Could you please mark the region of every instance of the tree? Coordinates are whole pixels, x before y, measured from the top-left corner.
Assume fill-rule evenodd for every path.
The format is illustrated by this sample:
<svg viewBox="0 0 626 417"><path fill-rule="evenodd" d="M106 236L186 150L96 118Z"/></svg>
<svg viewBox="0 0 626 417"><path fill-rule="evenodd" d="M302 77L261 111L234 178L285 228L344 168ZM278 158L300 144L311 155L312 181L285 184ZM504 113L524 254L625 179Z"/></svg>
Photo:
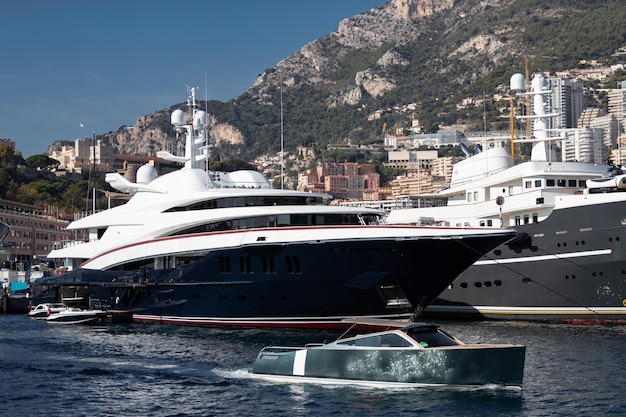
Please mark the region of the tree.
<svg viewBox="0 0 626 417"><path fill-rule="evenodd" d="M82 180L77 182L76 182L69 185L62 195L62 201L65 203L64 207L68 212L84 210L84 206L86 197L86 192L88 185L87 181Z"/></svg>
<svg viewBox="0 0 626 417"><path fill-rule="evenodd" d="M20 202L33 205L40 200L40 196L36 189L28 186L27 184L20 185L16 196L17 198L16 200Z"/></svg>
<svg viewBox="0 0 626 417"><path fill-rule="evenodd" d="M12 178L10 174L7 170L6 168L0 167L0 198L6 198L10 183L12 179Z"/></svg>
<svg viewBox="0 0 626 417"><path fill-rule="evenodd" d="M407 170L402 169L379 166L380 182L382 184L386 184L394 179L399 176L405 175Z"/></svg>
<svg viewBox="0 0 626 417"><path fill-rule="evenodd" d="M58 166L60 163L59 161L49 157L44 154L36 154L28 157L24 162L25 166L30 169L50 171Z"/></svg>
<svg viewBox="0 0 626 417"><path fill-rule="evenodd" d="M26 186L35 191L38 196L38 202L56 203L57 197L61 195L65 188L65 184L59 181L55 182L52 182L44 180L37 180L35 181L29 182Z"/></svg>

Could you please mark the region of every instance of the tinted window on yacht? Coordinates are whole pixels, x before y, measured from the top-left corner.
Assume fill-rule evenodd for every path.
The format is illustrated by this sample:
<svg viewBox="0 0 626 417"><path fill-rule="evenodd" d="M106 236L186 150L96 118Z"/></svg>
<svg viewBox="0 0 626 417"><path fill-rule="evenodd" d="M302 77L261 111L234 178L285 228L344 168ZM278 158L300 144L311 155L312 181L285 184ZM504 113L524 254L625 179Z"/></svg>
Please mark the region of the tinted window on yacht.
<svg viewBox="0 0 626 417"><path fill-rule="evenodd" d="M174 207L166 210L165 212L187 211L226 208L238 207L261 206L307 205L322 205L326 203L322 197L314 196L244 196L240 197L228 197L206 200L187 205Z"/></svg>
<svg viewBox="0 0 626 417"><path fill-rule="evenodd" d="M330 213L328 214L288 214L260 216L245 218L240 218L208 223L176 231L171 235L182 235L198 233L245 229L276 227L310 226L339 225L350 225L377 224L379 219L377 215L339 214Z"/></svg>

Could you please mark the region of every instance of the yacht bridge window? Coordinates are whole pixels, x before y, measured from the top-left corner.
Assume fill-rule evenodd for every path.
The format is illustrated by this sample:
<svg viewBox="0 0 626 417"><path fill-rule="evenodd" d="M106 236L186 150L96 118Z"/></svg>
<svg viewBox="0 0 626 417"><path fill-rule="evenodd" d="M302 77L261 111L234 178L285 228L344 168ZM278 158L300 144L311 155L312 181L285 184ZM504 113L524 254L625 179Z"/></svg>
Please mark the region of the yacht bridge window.
<svg viewBox="0 0 626 417"><path fill-rule="evenodd" d="M556 179L552 178L550 179L546 179L546 187L559 187L580 188L586 188L586 180L568 179ZM541 188L542 180L535 180L535 188Z"/></svg>
<svg viewBox="0 0 626 417"><path fill-rule="evenodd" d="M324 205L325 201L323 197L313 196L254 196L226 197L206 200L186 205L169 208L164 212L173 212L199 210L240 207L261 206L310 205Z"/></svg>
<svg viewBox="0 0 626 417"><path fill-rule="evenodd" d="M181 235L243 229L275 227L306 226L341 225L360 225L364 224L371 225L378 224L380 219L378 215L374 214L367 214L359 213L349 214L329 213L325 214L313 213L304 213L302 214L292 214L270 215L224 220L199 225L174 232L172 235Z"/></svg>

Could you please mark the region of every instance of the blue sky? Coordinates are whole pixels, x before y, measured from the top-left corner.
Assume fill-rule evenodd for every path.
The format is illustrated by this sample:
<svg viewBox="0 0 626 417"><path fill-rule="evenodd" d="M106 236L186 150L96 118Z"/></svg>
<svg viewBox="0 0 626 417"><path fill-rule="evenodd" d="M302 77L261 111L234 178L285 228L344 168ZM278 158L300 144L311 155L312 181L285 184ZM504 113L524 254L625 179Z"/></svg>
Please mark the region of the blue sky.
<svg viewBox="0 0 626 417"><path fill-rule="evenodd" d="M186 101L187 85L199 86L202 99L206 88L208 98L226 101L243 93L253 84L259 74L300 49L304 45L335 30L342 19L384 5L388 0L186 0L176 2L169 0L0 0L0 138L13 139L24 157L44 152L57 139L70 140L108 132L124 125L134 125L138 117Z"/></svg>

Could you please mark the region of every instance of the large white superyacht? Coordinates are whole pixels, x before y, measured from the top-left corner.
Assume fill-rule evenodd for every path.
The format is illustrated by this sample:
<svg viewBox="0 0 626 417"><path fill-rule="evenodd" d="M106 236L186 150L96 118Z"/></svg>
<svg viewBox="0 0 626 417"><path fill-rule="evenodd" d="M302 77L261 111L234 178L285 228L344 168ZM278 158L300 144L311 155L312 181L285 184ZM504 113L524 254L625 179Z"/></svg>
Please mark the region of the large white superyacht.
<svg viewBox="0 0 626 417"><path fill-rule="evenodd" d="M49 254L49 258L59 260L71 270L66 274L38 280L33 296L38 302L55 301L62 295L84 295L115 312L131 315L133 320L212 325L320 328L345 327L341 320L348 317L368 317L405 318L419 312L464 270L485 253L517 235L511 228L450 228L385 225L380 211L327 205L329 195L272 188L269 182L257 171L211 172L205 169L208 152L207 114L196 105L195 88L187 101L191 112L173 111L171 120L176 130L186 135L185 155L181 157L161 152L158 156L185 164L181 169L161 176L149 165L139 168L136 183L115 174L107 174L106 181L117 190L133 194L127 203L77 220L68 226L80 239L63 244Z"/></svg>
<svg viewBox="0 0 626 417"><path fill-rule="evenodd" d="M525 94L533 98L533 114L525 116L533 121L531 160L515 165L509 149L497 146L487 148L454 165L451 186L440 194L447 199L447 206L418 208L392 211L387 220L391 224L414 224L421 218L443 225L477 227L500 225L515 228L519 233L518 237L491 250L464 272L426 308L425 315L438 317L513 319L566 322L620 322L626 319L626 192L626 176L619 166L577 162L558 162L551 144L562 138L546 126L548 119L554 116L544 98L548 92L544 76L538 74L532 81L532 90ZM512 91L522 91L525 80L520 73L511 77Z"/></svg>

